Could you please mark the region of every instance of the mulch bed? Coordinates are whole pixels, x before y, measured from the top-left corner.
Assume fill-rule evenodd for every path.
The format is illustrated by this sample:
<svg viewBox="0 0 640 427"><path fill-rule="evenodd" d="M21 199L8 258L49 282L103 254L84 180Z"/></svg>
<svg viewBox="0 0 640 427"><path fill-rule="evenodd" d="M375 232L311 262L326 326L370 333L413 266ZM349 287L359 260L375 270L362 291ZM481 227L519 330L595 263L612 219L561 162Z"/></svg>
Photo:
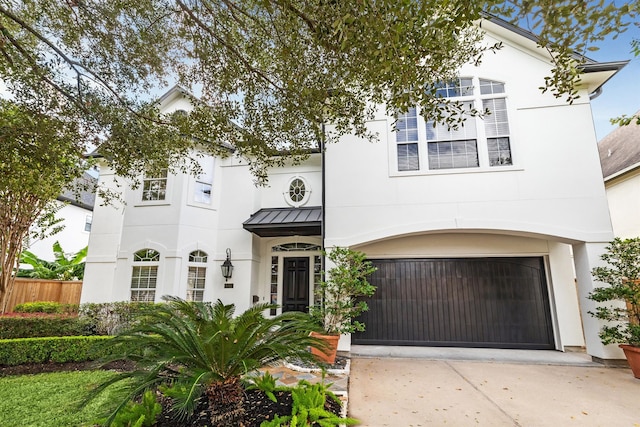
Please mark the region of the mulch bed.
<svg viewBox="0 0 640 427"><path fill-rule="evenodd" d="M291 393L287 391L282 391L274 393L278 402L272 402L261 390L245 390L244 415L236 421L238 427L259 427L262 422L271 420L277 415L281 416L290 415L292 410L292 400ZM173 419L171 414L168 410L169 402L163 402L163 411L154 427L212 427L210 413L207 408L206 399L202 399L195 412L195 416L191 419L180 421ZM341 405L328 397L324 408L336 414L340 414Z"/></svg>

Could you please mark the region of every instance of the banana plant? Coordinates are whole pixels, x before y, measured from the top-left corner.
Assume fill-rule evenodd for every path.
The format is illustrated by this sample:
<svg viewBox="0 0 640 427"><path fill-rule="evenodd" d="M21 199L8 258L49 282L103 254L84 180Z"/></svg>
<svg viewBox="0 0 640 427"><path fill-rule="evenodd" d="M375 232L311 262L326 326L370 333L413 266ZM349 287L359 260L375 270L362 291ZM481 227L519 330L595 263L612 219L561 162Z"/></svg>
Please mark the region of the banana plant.
<svg viewBox="0 0 640 427"><path fill-rule="evenodd" d="M20 263L30 265L34 268L31 270L21 270L17 276L54 280L82 280L83 276L85 263L84 260L86 258L88 247L85 247L76 253L68 255L64 252L59 242L57 240L53 245L54 261L47 261L39 258L32 252L25 250L21 253L20 259Z"/></svg>

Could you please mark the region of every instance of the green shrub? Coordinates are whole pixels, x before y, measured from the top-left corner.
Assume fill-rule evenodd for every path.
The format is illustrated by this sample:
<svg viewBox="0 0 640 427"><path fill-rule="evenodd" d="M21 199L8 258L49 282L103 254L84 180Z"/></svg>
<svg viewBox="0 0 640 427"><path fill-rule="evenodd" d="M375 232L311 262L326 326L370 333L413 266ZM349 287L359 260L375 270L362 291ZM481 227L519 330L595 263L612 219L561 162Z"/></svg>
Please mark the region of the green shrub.
<svg viewBox="0 0 640 427"><path fill-rule="evenodd" d="M144 302L112 302L110 303L86 303L81 305L79 311L79 316L91 325L93 335L115 335L135 325L151 311L155 308L157 304Z"/></svg>
<svg viewBox="0 0 640 427"><path fill-rule="evenodd" d="M98 336L71 336L67 337L24 338L5 340L0 340L0 366L12 366L31 363L66 362L81 362L95 360L105 355L109 347L105 344L112 337Z"/></svg>
<svg viewBox="0 0 640 427"><path fill-rule="evenodd" d="M23 314L16 314L0 317L0 339L30 338L41 337L88 335L95 335L89 322L76 316L62 315L53 315L33 313L25 313Z"/></svg>
<svg viewBox="0 0 640 427"><path fill-rule="evenodd" d="M277 402L274 392L284 390L288 390L288 387L281 387L277 386L277 382L275 378L267 371L262 375L248 378L249 384L244 388L247 390L251 390L256 389L262 391L272 402Z"/></svg>
<svg viewBox="0 0 640 427"><path fill-rule="evenodd" d="M61 314L70 314L77 313L79 308L79 304L63 304L58 302L42 301L38 301L34 302L29 302L16 305L13 311L17 313L38 313Z"/></svg>
<svg viewBox="0 0 640 427"><path fill-rule="evenodd" d="M140 403L131 401L119 411L111 424L111 427L149 427L155 425L157 417L162 411L162 407L157 401L154 392L149 390L144 393Z"/></svg>
<svg viewBox="0 0 640 427"><path fill-rule="evenodd" d="M339 402L336 396L328 390L330 384L319 383L313 384L301 379L296 387L291 388L293 402L291 415L285 416L280 416L276 415L271 421L265 421L261 423L261 427L303 427L315 425L319 425L325 427L347 425L354 425L359 423L359 421L351 418L342 418L326 409L325 405L327 397Z"/></svg>

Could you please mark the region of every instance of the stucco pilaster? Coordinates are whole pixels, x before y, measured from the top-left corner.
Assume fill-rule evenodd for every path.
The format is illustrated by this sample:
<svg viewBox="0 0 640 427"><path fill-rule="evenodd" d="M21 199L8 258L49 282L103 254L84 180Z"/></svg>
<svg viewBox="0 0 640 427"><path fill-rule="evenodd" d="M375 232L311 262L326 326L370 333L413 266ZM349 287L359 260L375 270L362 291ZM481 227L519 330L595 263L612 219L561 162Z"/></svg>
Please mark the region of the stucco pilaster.
<svg viewBox="0 0 640 427"><path fill-rule="evenodd" d="M596 287L602 285L594 280L591 274L592 269L598 266L604 266L605 264L600 257L606 250L607 243L581 243L573 245L575 266L576 270L578 296L584 331L587 353L594 357L602 359L624 359L624 355L617 345L602 345L598 333L603 323L590 315L588 311L595 311L596 303L588 298L589 293Z"/></svg>

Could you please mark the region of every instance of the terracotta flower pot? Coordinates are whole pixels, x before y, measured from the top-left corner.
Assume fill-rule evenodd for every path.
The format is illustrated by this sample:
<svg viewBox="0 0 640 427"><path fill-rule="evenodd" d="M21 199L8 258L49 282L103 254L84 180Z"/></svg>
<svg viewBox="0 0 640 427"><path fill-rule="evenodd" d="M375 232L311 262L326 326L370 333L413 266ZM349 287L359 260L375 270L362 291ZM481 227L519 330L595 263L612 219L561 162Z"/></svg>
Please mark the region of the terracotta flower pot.
<svg viewBox="0 0 640 427"><path fill-rule="evenodd" d="M637 347L625 344L620 344L619 347L623 349L626 358L632 370L634 377L640 379L640 347Z"/></svg>
<svg viewBox="0 0 640 427"><path fill-rule="evenodd" d="M312 331L311 336L319 338L324 340L327 342L327 346L325 349L321 350L311 346L311 352L321 360L329 364L334 364L337 353L338 344L340 336L338 335L325 335L313 332Z"/></svg>

